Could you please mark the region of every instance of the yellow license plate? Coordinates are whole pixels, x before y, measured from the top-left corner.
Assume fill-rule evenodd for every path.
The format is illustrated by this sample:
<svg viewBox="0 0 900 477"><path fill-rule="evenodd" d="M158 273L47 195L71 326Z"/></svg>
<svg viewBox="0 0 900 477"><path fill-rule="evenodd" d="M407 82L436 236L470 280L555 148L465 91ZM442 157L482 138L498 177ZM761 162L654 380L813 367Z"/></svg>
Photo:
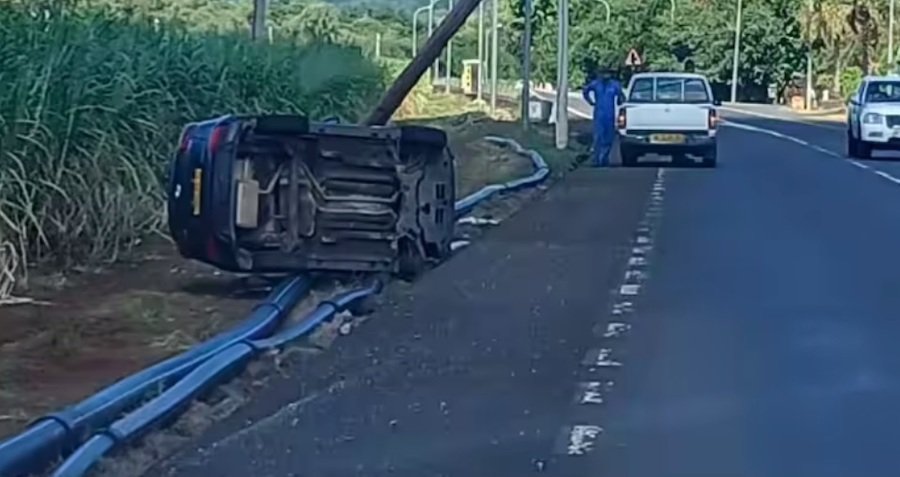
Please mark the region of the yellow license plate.
<svg viewBox="0 0 900 477"><path fill-rule="evenodd" d="M680 144L685 142L685 136L682 134L652 134L650 137L650 142L658 144Z"/></svg>

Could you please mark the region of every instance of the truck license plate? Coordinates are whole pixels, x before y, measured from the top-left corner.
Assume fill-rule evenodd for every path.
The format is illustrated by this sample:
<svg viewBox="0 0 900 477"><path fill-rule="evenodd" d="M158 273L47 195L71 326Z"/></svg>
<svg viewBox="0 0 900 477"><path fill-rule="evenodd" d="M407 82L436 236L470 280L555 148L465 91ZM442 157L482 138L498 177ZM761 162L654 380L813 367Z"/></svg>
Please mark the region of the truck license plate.
<svg viewBox="0 0 900 477"><path fill-rule="evenodd" d="M650 137L650 142L657 144L680 144L685 142L685 136L682 134L651 134Z"/></svg>

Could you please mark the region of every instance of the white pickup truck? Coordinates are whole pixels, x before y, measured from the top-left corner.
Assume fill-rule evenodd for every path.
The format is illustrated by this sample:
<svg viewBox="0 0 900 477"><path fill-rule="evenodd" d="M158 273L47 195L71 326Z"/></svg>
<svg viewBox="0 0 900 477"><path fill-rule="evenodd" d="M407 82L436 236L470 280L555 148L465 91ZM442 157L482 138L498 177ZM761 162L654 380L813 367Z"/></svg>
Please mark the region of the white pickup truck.
<svg viewBox="0 0 900 477"><path fill-rule="evenodd" d="M686 160L688 155L700 156L703 166L715 167L717 160L717 147L716 134L718 119L716 107L719 103L715 101L708 81L704 76L690 73L641 73L632 77L627 88L625 102L618 108L617 125L622 163L626 166L635 165L640 157L645 154L671 155L674 161Z"/></svg>
<svg viewBox="0 0 900 477"><path fill-rule="evenodd" d="M900 76L871 76L865 78L851 98L848 106L847 139L848 156L853 158L870 159L874 149L885 150L900 150Z"/></svg>

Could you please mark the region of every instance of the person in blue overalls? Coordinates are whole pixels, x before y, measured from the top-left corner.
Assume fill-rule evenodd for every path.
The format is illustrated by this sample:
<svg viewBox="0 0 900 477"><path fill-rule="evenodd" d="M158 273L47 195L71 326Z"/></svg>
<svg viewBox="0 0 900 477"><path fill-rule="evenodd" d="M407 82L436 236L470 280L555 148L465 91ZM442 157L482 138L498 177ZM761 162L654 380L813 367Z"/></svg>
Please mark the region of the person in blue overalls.
<svg viewBox="0 0 900 477"><path fill-rule="evenodd" d="M594 79L587 83L584 87L582 93L585 101L593 107L593 162L596 167L604 167L609 165L609 158L616 132L615 121L617 102L622 95L621 84L612 77L612 72L608 69L603 69L598 72Z"/></svg>

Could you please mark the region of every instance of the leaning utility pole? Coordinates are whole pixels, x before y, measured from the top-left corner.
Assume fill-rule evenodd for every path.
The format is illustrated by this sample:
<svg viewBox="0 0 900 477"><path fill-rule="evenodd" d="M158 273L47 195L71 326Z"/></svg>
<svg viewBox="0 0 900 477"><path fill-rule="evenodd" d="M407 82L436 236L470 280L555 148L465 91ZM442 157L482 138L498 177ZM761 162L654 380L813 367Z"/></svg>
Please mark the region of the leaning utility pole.
<svg viewBox="0 0 900 477"><path fill-rule="evenodd" d="M266 38L266 18L267 14L268 0L254 0L253 17L251 27L251 38L254 40L261 40Z"/></svg>
<svg viewBox="0 0 900 477"><path fill-rule="evenodd" d="M408 94L429 67L440 55L442 51L452 37L462 26L481 0L460 0L437 27L419 52L399 75L363 123L367 125L385 125Z"/></svg>

